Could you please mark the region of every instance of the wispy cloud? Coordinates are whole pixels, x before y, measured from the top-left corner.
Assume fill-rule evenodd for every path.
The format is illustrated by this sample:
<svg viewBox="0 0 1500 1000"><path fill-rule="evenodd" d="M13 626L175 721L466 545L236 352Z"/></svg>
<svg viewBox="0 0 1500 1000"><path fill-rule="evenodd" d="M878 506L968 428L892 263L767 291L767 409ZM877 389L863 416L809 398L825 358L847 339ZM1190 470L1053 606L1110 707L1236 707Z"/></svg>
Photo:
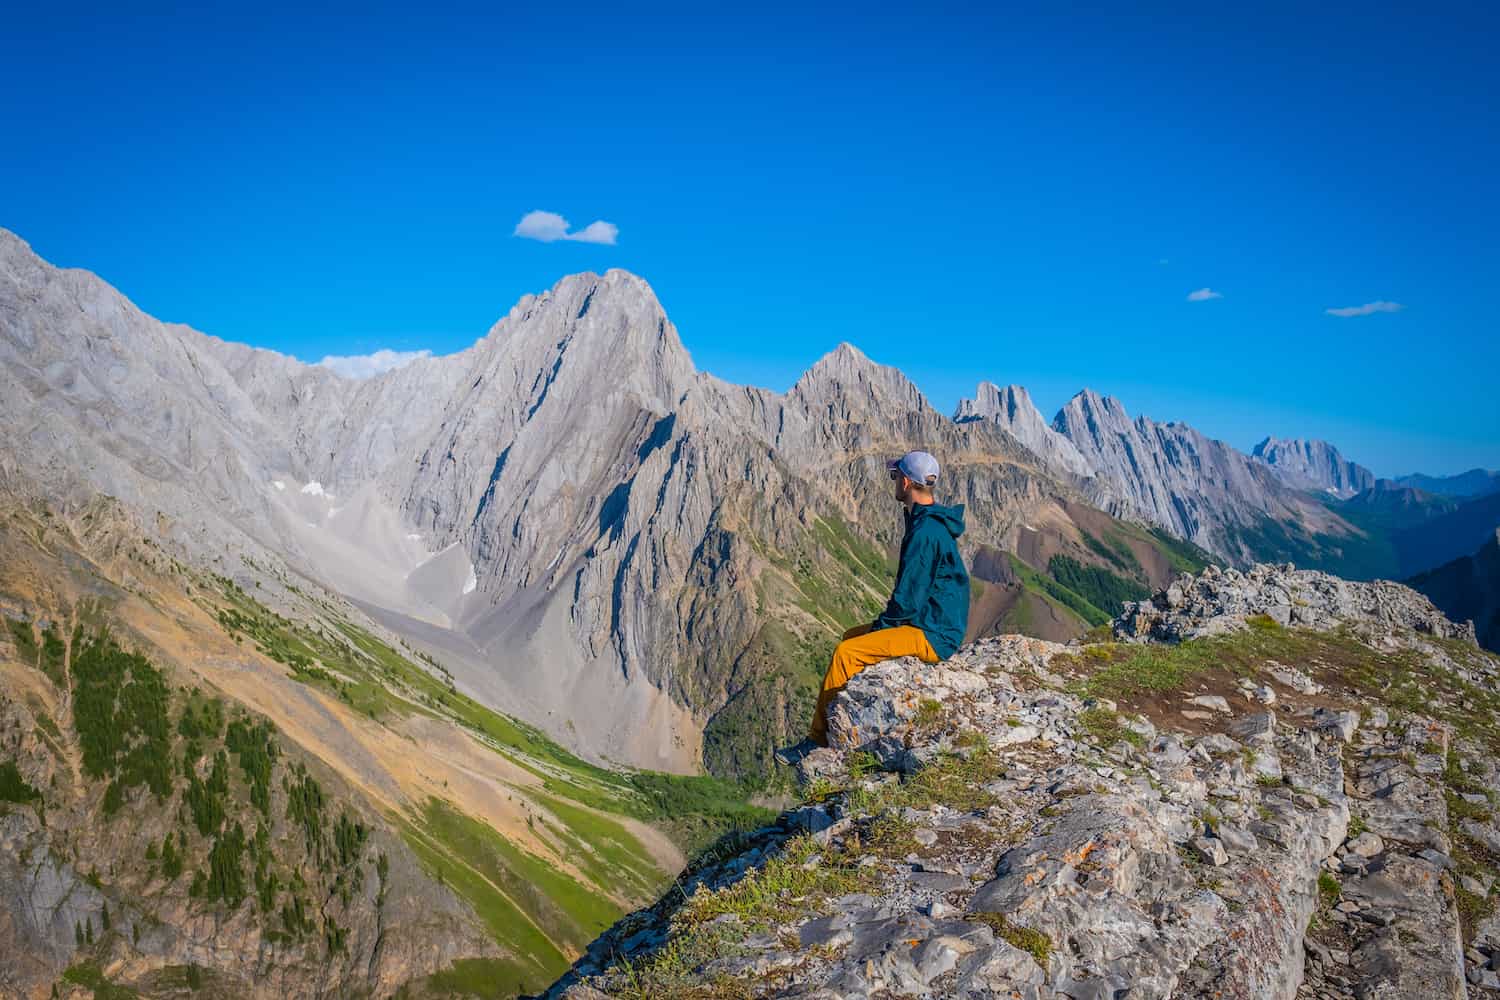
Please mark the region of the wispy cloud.
<svg viewBox="0 0 1500 1000"><path fill-rule="evenodd" d="M567 220L559 214L545 211L532 211L525 214L515 228L512 235L548 243L561 240L607 245L616 245L618 233L618 226L598 219L582 229L570 232L570 226Z"/></svg>
<svg viewBox="0 0 1500 1000"><path fill-rule="evenodd" d="M390 370L399 368L415 360L431 356L431 351L426 349L413 351L396 351L388 349L380 349L370 354L354 356L326 356L316 364L330 369L340 376L353 379L366 379Z"/></svg>
<svg viewBox="0 0 1500 1000"><path fill-rule="evenodd" d="M1326 314L1344 318L1369 315L1380 312L1399 312L1405 307L1400 303L1381 300L1352 307L1329 308L1325 310Z"/></svg>
<svg viewBox="0 0 1500 1000"><path fill-rule="evenodd" d="M1214 291L1206 287L1190 292L1185 299L1190 302L1200 302L1224 298L1221 292Z"/></svg>

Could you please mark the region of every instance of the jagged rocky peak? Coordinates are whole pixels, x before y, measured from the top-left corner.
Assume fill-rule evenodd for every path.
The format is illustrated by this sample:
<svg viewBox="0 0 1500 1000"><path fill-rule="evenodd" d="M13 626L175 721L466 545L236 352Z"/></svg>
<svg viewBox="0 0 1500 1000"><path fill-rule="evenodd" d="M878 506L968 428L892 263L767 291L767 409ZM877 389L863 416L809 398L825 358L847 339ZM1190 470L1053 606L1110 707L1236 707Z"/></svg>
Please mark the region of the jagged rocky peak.
<svg viewBox="0 0 1500 1000"><path fill-rule="evenodd" d="M792 399L802 401L810 408L828 404L836 398L849 405L900 407L890 413L894 419L909 410L924 410L928 408L926 399L917 387L899 369L876 363L850 343L842 342L808 369L796 382L789 394Z"/></svg>
<svg viewBox="0 0 1500 1000"><path fill-rule="evenodd" d="M536 349L550 338L555 338L557 351L573 351L570 361L596 365L599 378L622 374L627 369L650 367L669 370L670 378L690 380L696 372L685 348L650 285L643 278L622 269L610 269L602 275L586 272L566 276L544 293L524 296L481 342L491 344L508 357L516 355L516 348Z"/></svg>
<svg viewBox="0 0 1500 1000"><path fill-rule="evenodd" d="M1267 437L1252 448L1252 457L1269 466L1288 484L1297 488L1322 490L1346 498L1374 486L1377 480L1370 470L1344 458L1336 447L1325 441Z"/></svg>
<svg viewBox="0 0 1500 1000"><path fill-rule="evenodd" d="M954 420L960 422L977 419L991 419L1012 422L1019 420L1029 420L1031 414L1041 417L1024 386L1008 385L1002 388L989 381L982 381L977 384L974 397L960 399L954 414Z"/></svg>
<svg viewBox="0 0 1500 1000"><path fill-rule="evenodd" d="M981 420L993 422L1003 428L1040 459L1048 470L1082 477L1091 475L1093 470L1074 444L1047 424L1024 387L1012 384L1002 388L983 380L977 387L974 398L960 400L953 419L960 423Z"/></svg>
<svg viewBox="0 0 1500 1000"><path fill-rule="evenodd" d="M736 996L985 998L1270 998L1274 1000L1463 997L1467 986L1500 989L1500 928L1492 898L1500 836L1486 797L1496 778L1494 713L1474 722L1476 690L1493 709L1500 659L1456 642L1415 593L1353 590L1275 565L1240 573L1208 573L1180 580L1147 604L1185 608L1199 601L1224 629L1169 644L1062 645L1016 636L979 639L937 667L902 658L867 668L832 702L829 748L814 751L798 765L807 803L691 866L668 896L608 930L549 995L578 1000L647 995L669 986L705 997L732 981ZM1309 607L1312 627L1284 626L1259 609L1281 607ZM1399 691L1400 712L1381 703L1391 685L1423 689L1419 703Z"/></svg>
<svg viewBox="0 0 1500 1000"><path fill-rule="evenodd" d="M1085 388L1074 395L1056 414L1053 421L1053 429L1078 444L1081 435L1097 435L1106 430L1117 430L1130 425L1131 419L1120 401L1114 397L1103 395L1090 388Z"/></svg>

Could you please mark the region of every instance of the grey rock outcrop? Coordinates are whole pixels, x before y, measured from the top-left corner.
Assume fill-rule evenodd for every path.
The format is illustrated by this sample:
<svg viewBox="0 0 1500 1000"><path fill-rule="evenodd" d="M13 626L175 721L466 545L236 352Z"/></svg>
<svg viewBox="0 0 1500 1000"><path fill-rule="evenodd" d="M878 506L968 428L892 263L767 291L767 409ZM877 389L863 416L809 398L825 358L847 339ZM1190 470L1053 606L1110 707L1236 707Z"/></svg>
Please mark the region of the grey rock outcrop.
<svg viewBox="0 0 1500 1000"><path fill-rule="evenodd" d="M1237 697L1236 716L1191 734L1076 692L1090 665L1113 655L1009 635L971 643L937 668L907 658L878 664L856 675L831 705L830 745L802 762L802 777L815 800L686 872L677 892L610 929L548 996L595 999L652 988L659 965L678 987L705 989L732 978L740 995L814 997L1227 997L1316 999L1461 997L1488 974L1500 938L1482 922L1461 934L1451 830L1483 845L1495 833L1490 819L1456 821L1444 797L1490 780L1495 766L1489 750L1455 743L1447 724L1415 715L1395 725L1378 705L1356 712L1316 700L1279 714ZM1455 669L1489 691L1500 679L1500 662L1479 653L1462 668L1386 603L1326 595L1370 646L1421 651L1434 677ZM1492 876L1480 871L1464 891L1489 895ZM1257 666L1269 681L1279 664ZM1290 684L1289 697L1315 697ZM1455 765L1470 775L1455 787Z"/></svg>
<svg viewBox="0 0 1500 1000"><path fill-rule="evenodd" d="M1267 437L1253 447L1251 457L1271 467L1287 484L1296 488L1322 490L1342 498L1346 498L1373 487L1376 481L1374 474L1367 469L1343 457L1336 447L1325 441Z"/></svg>
<svg viewBox="0 0 1500 1000"><path fill-rule="evenodd" d="M1289 565L1258 564L1245 571L1210 566L1196 576L1184 575L1145 601L1127 603L1112 625L1116 636L1131 641L1175 642L1244 629L1249 618L1260 615L1279 625L1295 625L1327 630L1343 624L1367 624L1408 629L1442 638L1458 638L1475 643L1473 624L1454 624L1425 597L1407 586L1386 581L1353 582L1315 571L1298 570Z"/></svg>

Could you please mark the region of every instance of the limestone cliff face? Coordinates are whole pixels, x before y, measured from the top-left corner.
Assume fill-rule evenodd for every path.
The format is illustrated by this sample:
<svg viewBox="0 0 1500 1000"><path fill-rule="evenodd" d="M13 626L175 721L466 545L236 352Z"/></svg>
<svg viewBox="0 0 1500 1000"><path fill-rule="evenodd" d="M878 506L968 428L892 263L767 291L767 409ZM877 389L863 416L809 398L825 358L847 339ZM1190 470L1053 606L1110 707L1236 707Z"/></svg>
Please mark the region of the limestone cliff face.
<svg viewBox="0 0 1500 1000"><path fill-rule="evenodd" d="M1347 498L1375 486L1375 476L1368 469L1344 458L1334 446L1325 441L1296 439L1290 440L1267 437L1252 449L1251 456L1271 467L1290 485L1297 488L1322 490L1342 498Z"/></svg>

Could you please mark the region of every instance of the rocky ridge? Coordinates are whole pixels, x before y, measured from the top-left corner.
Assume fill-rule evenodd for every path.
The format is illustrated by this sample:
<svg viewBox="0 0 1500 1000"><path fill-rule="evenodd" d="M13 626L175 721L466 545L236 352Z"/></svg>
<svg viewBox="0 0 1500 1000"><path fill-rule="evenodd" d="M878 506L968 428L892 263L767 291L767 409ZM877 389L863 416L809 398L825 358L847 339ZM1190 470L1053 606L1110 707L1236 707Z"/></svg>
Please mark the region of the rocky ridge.
<svg viewBox="0 0 1500 1000"><path fill-rule="evenodd" d="M1390 628L1401 628L1439 637L1476 641L1472 623L1454 624L1425 597L1408 587L1388 581L1351 582L1318 571L1298 570L1292 565L1258 564L1246 572L1210 566L1196 577L1183 576L1147 601L1127 602L1114 625L1116 635L1128 641L1152 640L1171 643L1236 631L1250 616L1263 616L1278 625L1329 629L1346 622L1372 622Z"/></svg>
<svg viewBox="0 0 1500 1000"><path fill-rule="evenodd" d="M1143 416L1132 420L1119 400L1086 389L1070 399L1054 418L1053 429L1073 443L1098 477L1112 484L1119 498L1110 511L1134 515L1205 548L1240 562L1253 555L1255 545L1247 543L1266 519L1313 532L1342 531L1337 518L1286 485L1271 467L1180 422L1161 423Z"/></svg>
<svg viewBox="0 0 1500 1000"><path fill-rule="evenodd" d="M903 659L867 668L833 703L830 746L799 765L807 803L690 867L669 896L611 929L549 994L580 1000L658 996L1139 998L1143 997L1416 998L1500 996L1500 924L1494 915L1500 832L1493 819L1500 664L1416 594L1390 585L1370 590L1272 565L1184 578L1149 601L1160 627L1143 630L1141 606L1115 621L1118 643L1066 646L1013 636L975 641L936 669ZM1259 609L1301 608L1296 624L1282 625Z"/></svg>
<svg viewBox="0 0 1500 1000"><path fill-rule="evenodd" d="M1001 389L988 381L979 383L973 398L960 400L953 417L956 422L988 420L998 424L1039 457L1046 466L1081 477L1091 477L1094 470L1070 439L1054 430L1044 419L1024 387L1011 384Z"/></svg>
<svg viewBox="0 0 1500 1000"><path fill-rule="evenodd" d="M1500 491L1500 471L1476 468L1457 475L1436 477L1422 474L1413 474L1396 477L1396 483L1430 493L1460 497L1480 496Z"/></svg>

